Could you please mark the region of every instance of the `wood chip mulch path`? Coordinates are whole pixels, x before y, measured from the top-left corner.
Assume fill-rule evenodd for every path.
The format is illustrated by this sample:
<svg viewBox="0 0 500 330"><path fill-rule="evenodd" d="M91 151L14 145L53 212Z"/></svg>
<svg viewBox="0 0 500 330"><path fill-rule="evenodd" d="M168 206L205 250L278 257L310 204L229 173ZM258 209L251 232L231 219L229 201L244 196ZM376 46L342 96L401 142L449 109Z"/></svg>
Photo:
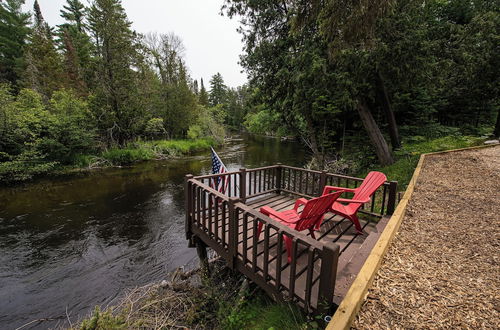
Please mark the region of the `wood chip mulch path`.
<svg viewBox="0 0 500 330"><path fill-rule="evenodd" d="M364 304L352 326L357 329L490 329L500 329L500 147L488 148L427 156L398 234L391 245Z"/></svg>

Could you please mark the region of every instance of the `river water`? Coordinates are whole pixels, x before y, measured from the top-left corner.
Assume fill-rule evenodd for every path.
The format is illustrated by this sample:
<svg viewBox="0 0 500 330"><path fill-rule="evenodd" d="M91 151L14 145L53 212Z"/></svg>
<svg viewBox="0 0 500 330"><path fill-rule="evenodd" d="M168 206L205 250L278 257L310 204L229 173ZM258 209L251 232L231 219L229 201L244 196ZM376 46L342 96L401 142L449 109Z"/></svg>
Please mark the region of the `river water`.
<svg viewBox="0 0 500 330"><path fill-rule="evenodd" d="M33 320L49 318L56 320L33 323L25 328L45 328L66 323L67 313L73 322L86 315L97 305L105 306L115 301L127 289L163 279L177 267L195 262L195 249L188 249L184 234L184 202L183 181L186 174L207 174L211 169L210 151L176 160L143 162L130 167L105 169L82 175L39 181L20 187L0 189L0 329L15 329ZM218 149L219 155L230 171L243 167L252 168L278 163L299 166L304 164L306 156L302 146L296 143L261 137L243 136Z"/></svg>

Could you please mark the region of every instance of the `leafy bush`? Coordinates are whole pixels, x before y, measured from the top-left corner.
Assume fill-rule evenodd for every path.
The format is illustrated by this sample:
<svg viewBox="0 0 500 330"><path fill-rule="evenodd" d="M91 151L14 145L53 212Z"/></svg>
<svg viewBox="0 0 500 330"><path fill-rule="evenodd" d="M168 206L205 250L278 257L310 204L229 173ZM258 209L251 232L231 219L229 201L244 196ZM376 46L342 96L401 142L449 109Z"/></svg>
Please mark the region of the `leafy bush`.
<svg viewBox="0 0 500 330"><path fill-rule="evenodd" d="M190 126L188 132L188 136L190 139L209 138L214 140L218 142L218 143L223 142L226 132L223 123L224 118L223 113L220 107L207 108L200 105L199 109L199 113L195 124Z"/></svg>
<svg viewBox="0 0 500 330"><path fill-rule="evenodd" d="M202 131L202 127L199 125L191 125L188 130L187 135L189 139L196 139L201 137L203 133Z"/></svg>
<svg viewBox="0 0 500 330"><path fill-rule="evenodd" d="M151 118L146 124L145 131L145 135L151 138L158 138L166 135L166 131L164 127L164 120L161 118Z"/></svg>
<svg viewBox="0 0 500 330"><path fill-rule="evenodd" d="M6 183L8 184L28 180L33 178L39 175L48 173L56 167L58 163L56 162L46 162L41 156L35 152L31 152L27 151L16 157L13 160L9 161L0 162L0 182Z"/></svg>

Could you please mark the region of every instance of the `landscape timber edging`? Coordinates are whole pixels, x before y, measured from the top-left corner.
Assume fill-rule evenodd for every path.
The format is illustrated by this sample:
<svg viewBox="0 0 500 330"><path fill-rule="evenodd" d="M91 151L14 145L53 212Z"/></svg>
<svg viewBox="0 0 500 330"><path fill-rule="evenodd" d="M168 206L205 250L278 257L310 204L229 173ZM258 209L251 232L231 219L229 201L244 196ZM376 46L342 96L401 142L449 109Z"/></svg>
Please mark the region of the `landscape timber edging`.
<svg viewBox="0 0 500 330"><path fill-rule="evenodd" d="M403 196L380 237L351 286L326 328L326 330L338 330L349 329L353 321L366 298L369 289L380 267L383 258L387 251L401 224L405 214L407 205L410 199L421 171L426 156L493 147L500 146L497 144L492 145L485 145L428 153L421 155L417 166Z"/></svg>

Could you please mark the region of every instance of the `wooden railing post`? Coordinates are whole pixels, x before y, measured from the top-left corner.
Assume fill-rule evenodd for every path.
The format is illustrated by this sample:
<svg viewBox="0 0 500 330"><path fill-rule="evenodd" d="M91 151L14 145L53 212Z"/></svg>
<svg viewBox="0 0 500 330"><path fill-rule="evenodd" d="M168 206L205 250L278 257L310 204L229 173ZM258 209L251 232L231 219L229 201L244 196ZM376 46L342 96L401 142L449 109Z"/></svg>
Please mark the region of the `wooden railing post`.
<svg viewBox="0 0 500 330"><path fill-rule="evenodd" d="M333 301L337 270L337 267L339 255L339 245L329 242L323 246L321 254L321 261L320 280L319 289L318 312L322 314L328 313Z"/></svg>
<svg viewBox="0 0 500 330"><path fill-rule="evenodd" d="M323 192L324 188L326 185L326 183L327 171L323 170L320 175L319 189L318 196L322 196L321 195Z"/></svg>
<svg viewBox="0 0 500 330"><path fill-rule="evenodd" d="M389 191L387 209L387 213L388 215L392 215L395 209L396 204L397 188L397 181L391 181L389 184Z"/></svg>
<svg viewBox="0 0 500 330"><path fill-rule="evenodd" d="M236 209L235 204L240 202L240 198L232 197L228 199L229 223L229 243L228 241L230 261L229 259L228 263L229 269L235 269L235 262L237 257L238 241L238 213Z"/></svg>
<svg viewBox="0 0 500 330"><path fill-rule="evenodd" d="M281 181L282 165L281 163L277 163L277 166L275 172L275 176L276 186L275 188L277 193L279 194L281 191Z"/></svg>
<svg viewBox="0 0 500 330"><path fill-rule="evenodd" d="M187 240L191 240L192 233L191 228L191 215L193 211L192 208L192 198L193 198L191 190L191 183L189 182L193 177L193 175L189 174L185 176L185 183L184 187L185 191L185 228L186 238Z"/></svg>
<svg viewBox="0 0 500 330"><path fill-rule="evenodd" d="M245 203L246 199L246 168L240 168L239 172L240 180L239 191L240 189L239 196L240 198L243 203Z"/></svg>

